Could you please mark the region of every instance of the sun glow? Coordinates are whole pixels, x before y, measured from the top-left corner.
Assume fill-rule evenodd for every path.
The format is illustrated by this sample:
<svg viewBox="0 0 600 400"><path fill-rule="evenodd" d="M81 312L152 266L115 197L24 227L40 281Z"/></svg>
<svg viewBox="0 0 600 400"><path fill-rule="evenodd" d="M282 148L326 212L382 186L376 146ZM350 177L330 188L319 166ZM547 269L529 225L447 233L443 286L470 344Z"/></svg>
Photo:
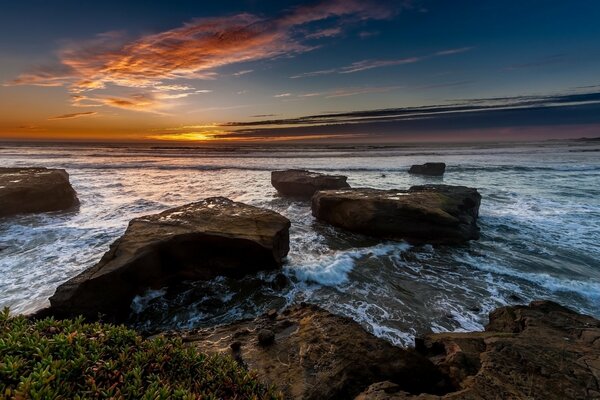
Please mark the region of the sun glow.
<svg viewBox="0 0 600 400"><path fill-rule="evenodd" d="M145 139L149 140L168 141L195 142L205 142L210 141L214 142L223 141L232 142L230 141L241 142L274 142L301 141L325 139L334 139L340 137L337 135L327 135L323 134L305 135L266 137L256 136L240 137L233 132L219 131L213 131L193 132L166 134L158 134L146 136ZM344 137L354 137L359 138L365 136L358 134L351 134ZM234 135L228 137L229 133Z"/></svg>
<svg viewBox="0 0 600 400"><path fill-rule="evenodd" d="M227 137L222 137L228 133L220 130L208 130L206 131L178 133L158 134L146 136L146 139L152 140L171 141L206 141L223 140L227 140Z"/></svg>

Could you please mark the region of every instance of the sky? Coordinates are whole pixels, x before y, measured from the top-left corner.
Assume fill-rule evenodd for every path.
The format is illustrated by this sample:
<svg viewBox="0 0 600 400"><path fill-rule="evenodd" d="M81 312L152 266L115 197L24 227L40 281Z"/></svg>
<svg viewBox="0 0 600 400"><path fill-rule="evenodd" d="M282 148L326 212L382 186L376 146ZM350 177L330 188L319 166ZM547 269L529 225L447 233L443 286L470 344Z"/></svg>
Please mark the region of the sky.
<svg viewBox="0 0 600 400"><path fill-rule="evenodd" d="M600 136L600 1L527 0L514 1L460 0L339 0L309 1L257 0L208 2L196 0L146 1L110 1L24 0L3 2L0 15L0 140L42 140L236 142L340 141L361 142L530 140Z"/></svg>

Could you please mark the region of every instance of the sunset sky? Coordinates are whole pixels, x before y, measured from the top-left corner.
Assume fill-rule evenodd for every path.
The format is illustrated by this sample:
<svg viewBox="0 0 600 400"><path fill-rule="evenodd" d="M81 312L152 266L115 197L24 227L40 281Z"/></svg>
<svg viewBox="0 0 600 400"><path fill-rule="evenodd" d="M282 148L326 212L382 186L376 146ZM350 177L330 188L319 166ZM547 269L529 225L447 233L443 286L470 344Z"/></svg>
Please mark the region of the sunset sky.
<svg viewBox="0 0 600 400"><path fill-rule="evenodd" d="M532 139L600 136L600 2L551 0L491 1L383 1L371 0L287 1L258 0L236 1L41 1L3 1L0 18L0 140L157 140L236 141L340 140L361 142Z"/></svg>

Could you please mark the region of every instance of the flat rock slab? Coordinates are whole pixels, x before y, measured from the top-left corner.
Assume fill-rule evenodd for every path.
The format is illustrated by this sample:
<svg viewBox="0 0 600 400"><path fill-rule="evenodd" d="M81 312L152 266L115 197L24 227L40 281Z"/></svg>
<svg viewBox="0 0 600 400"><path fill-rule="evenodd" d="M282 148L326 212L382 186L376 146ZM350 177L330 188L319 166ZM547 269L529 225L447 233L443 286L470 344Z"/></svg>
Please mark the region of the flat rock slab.
<svg viewBox="0 0 600 400"><path fill-rule="evenodd" d="M412 186L409 190L381 190L365 188L319 191L312 199L312 215L331 224L351 231L378 237L394 239L403 239L413 243L429 243L456 244L479 238L479 229L476 223L481 197L476 189L460 186L438 185Z"/></svg>
<svg viewBox="0 0 600 400"><path fill-rule="evenodd" d="M133 297L149 288L159 288L184 280L208 280L218 276L238 277L261 270L274 269L280 267L289 250L289 233L290 221L276 212L236 202L220 197L216 197L132 220L123 236L114 242L99 263L61 285L50 299L50 314L63 317L81 315L91 319L97 318L99 313L109 320L122 320L127 317Z"/></svg>
<svg viewBox="0 0 600 400"><path fill-rule="evenodd" d="M307 197L311 197L317 191L322 190L348 188L350 187L346 181L348 177L340 175L329 175L313 172L306 170L285 170L281 171L272 171L271 176L271 183L279 193L286 196Z"/></svg>
<svg viewBox="0 0 600 400"><path fill-rule="evenodd" d="M408 172L412 174L416 174L434 176L441 176L445 173L446 163L426 163L421 165L412 165Z"/></svg>
<svg viewBox="0 0 600 400"><path fill-rule="evenodd" d="M47 212L65 210L75 207L79 204L77 196L69 181L69 174L63 169L31 168L0 168L0 217L19 214Z"/></svg>
<svg viewBox="0 0 600 400"><path fill-rule="evenodd" d="M418 396L405 391L397 384L388 380L373 385L356 398L362 400L400 400L417 399L422 400L445 399L449 400L494 399L540 399L557 400L580 399L600 399L600 321L577 313L552 302L538 301L529 305L499 308L490 314L490 322L484 332L454 333L433 334L417 342L417 349L439 367L451 381L455 389L441 397L424 394Z"/></svg>
<svg viewBox="0 0 600 400"><path fill-rule="evenodd" d="M218 353L230 354L236 360L258 374L263 381L274 384L283 391L285 399L351 399L371 384L384 377L397 383L405 390L415 393L439 393L445 390L445 378L429 359L412 350L399 348L367 332L358 324L350 319L332 314L316 306L298 305L289 308L280 313L271 312L255 319L207 329L201 329L175 333L187 343L202 352L211 354ZM270 341L263 341L267 334Z"/></svg>

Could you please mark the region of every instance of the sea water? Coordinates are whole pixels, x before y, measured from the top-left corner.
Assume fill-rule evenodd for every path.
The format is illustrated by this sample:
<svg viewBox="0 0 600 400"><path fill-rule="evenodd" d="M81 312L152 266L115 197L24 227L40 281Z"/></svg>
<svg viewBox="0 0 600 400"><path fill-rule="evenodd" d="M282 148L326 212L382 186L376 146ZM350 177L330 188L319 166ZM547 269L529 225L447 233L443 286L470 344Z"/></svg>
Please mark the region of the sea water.
<svg viewBox="0 0 600 400"><path fill-rule="evenodd" d="M276 273L266 272L239 280L219 278L209 282L194 282L147 292L133 299L131 323L142 329L152 330L213 325L251 316L295 302L310 302L353 319L375 334L397 344L410 344L414 336L430 332L484 329L488 313L498 306L527 303L535 299L549 299L600 318L600 142L549 141L534 143L487 144L327 145L176 146L166 145L48 145L0 144L0 166L46 166L66 169L82 204L77 211L0 218L0 306L9 306L14 313L29 313L49 304L47 300L60 284L97 262L110 244L124 232L130 219L216 195L274 210L291 219L291 249L282 271L291 281L283 290L271 284ZM347 175L350 186L389 189L428 183L462 185L478 188L483 197L480 212L481 239L462 246L413 246L400 241L383 241L339 230L313 219L309 202L280 198L270 183L270 170L304 167L315 171ZM448 168L443 178L408 175L409 165L424 162L446 162Z"/></svg>

